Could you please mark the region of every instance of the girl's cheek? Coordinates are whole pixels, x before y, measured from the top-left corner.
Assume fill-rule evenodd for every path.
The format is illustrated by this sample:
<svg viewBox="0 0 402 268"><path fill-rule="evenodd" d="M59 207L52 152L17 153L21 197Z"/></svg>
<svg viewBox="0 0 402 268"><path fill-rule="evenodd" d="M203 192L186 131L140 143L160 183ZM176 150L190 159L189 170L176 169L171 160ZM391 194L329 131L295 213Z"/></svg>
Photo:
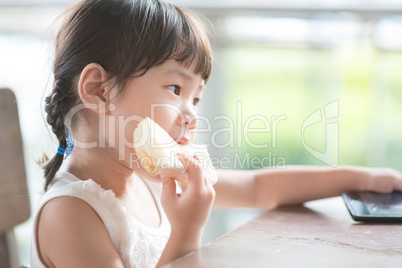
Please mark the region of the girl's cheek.
<svg viewBox="0 0 402 268"><path fill-rule="evenodd" d="M154 118L150 118L152 119L160 125L166 127L165 129L171 126L180 116L179 111L175 109L174 110L172 105L167 107L163 107L157 108L154 112Z"/></svg>

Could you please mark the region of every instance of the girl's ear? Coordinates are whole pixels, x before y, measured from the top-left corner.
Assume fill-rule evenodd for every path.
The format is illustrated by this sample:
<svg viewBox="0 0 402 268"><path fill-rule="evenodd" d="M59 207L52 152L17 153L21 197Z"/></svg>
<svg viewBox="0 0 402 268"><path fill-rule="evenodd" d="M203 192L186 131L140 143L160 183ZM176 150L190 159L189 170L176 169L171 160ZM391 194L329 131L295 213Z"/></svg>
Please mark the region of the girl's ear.
<svg viewBox="0 0 402 268"><path fill-rule="evenodd" d="M104 82L108 80L108 75L101 65L94 63L90 63L82 70L78 84L78 90L79 96L83 104L88 108L94 112L99 113L107 113L108 110L107 107L109 103L110 94L111 87L109 82Z"/></svg>

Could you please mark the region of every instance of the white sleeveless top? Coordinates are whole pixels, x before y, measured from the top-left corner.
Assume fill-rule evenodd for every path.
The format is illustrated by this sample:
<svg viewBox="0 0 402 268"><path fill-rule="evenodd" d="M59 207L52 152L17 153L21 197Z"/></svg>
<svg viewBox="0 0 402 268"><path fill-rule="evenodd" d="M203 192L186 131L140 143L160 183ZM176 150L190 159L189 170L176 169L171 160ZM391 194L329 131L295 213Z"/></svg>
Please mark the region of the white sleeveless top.
<svg viewBox="0 0 402 268"><path fill-rule="evenodd" d="M45 194L40 198L38 207L34 216L34 229L31 247L31 268L46 267L40 259L37 247L36 227L37 223L38 213L47 202L57 197L64 196L73 196L81 199L90 205L101 218L108 231L112 241L126 268L127 267L155 267L167 242L170 232L170 225L160 203L160 196L157 195L151 185L147 184L151 191L161 216L161 225L157 228L151 228L139 222L130 214L126 210L120 203L111 190L105 190L91 179L85 180L81 180L69 173L64 172L60 172L54 179L51 185Z"/></svg>

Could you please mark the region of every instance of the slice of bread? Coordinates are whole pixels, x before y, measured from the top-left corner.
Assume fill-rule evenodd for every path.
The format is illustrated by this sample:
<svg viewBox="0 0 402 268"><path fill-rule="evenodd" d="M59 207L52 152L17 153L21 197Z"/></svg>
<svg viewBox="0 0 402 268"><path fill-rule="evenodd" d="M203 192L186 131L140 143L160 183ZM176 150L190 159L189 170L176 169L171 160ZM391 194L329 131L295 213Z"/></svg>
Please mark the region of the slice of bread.
<svg viewBox="0 0 402 268"><path fill-rule="evenodd" d="M162 174L174 179L185 185L188 185L188 174L185 172L186 168L177 157L178 152L189 157L196 155L202 166L206 177L213 186L217 181L217 174L213 166L206 146L192 143L189 143L185 145L179 144L163 129L155 122L148 117L139 123L134 132L134 148L139 157L140 164L150 174L155 176Z"/></svg>

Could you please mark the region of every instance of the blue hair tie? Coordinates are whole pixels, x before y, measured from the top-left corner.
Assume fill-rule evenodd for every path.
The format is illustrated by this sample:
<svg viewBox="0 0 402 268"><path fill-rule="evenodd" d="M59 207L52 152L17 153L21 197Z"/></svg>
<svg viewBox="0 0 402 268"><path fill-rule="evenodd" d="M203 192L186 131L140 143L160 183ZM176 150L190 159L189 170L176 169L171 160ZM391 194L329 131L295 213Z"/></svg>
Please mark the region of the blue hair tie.
<svg viewBox="0 0 402 268"><path fill-rule="evenodd" d="M57 152L59 154L64 155L64 153L66 149L59 146Z"/></svg>

